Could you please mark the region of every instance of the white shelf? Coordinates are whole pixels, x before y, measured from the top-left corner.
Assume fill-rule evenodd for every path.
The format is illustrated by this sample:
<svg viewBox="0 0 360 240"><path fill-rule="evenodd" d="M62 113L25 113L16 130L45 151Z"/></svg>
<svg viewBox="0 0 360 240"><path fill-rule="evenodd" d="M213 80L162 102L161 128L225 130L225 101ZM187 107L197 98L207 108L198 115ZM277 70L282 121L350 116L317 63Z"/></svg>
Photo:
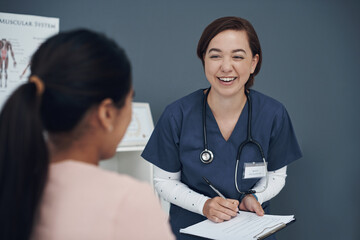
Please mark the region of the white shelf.
<svg viewBox="0 0 360 240"><path fill-rule="evenodd" d="M118 146L116 150L116 152L124 152L139 151L143 151L145 147L146 146Z"/></svg>

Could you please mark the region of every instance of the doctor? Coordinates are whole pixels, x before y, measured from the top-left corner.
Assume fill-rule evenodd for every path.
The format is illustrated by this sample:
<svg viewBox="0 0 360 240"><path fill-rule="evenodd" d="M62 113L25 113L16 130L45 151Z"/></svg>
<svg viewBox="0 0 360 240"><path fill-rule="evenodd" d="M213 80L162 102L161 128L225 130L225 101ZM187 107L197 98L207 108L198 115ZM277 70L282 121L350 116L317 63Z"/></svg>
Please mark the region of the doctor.
<svg viewBox="0 0 360 240"><path fill-rule="evenodd" d="M149 141L142 155L146 160L154 164L154 182L156 190L163 198L171 203L170 212L170 220L172 228L178 239L199 239L198 237L180 234L179 230L208 218L215 222L223 222L236 216L238 209L255 212L260 216L269 211L269 200L278 194L285 184L287 165L302 156L288 113L281 103L257 91L250 89L254 82L254 78L260 71L262 56L260 44L254 28L247 20L236 17L223 17L216 20L206 27L198 43L197 54L203 64L205 75L211 87L198 90L174 102L167 107L159 120ZM221 197L210 187L204 177L226 198Z"/></svg>

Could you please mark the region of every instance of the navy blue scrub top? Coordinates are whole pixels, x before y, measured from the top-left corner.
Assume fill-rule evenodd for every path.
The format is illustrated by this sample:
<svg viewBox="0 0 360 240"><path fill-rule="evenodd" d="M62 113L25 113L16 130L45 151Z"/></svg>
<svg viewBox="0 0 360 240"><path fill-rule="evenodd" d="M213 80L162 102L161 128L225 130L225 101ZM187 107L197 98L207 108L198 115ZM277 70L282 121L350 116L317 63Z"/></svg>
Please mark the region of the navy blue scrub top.
<svg viewBox="0 0 360 240"><path fill-rule="evenodd" d="M208 178L215 187L228 198L239 199L240 195L236 190L234 182L235 176L235 166L238 147L247 137L248 104L246 104L230 137L227 142L223 137L209 106L206 106L206 120L208 149L214 153L214 160L209 164L205 164L200 161L200 154L204 149L202 114L203 101L205 96L202 88L189 95L182 98L167 106L159 120L143 152L142 157L165 171L174 172L181 171L181 181L197 192L212 198L218 195L206 184L202 177ZM289 116L284 106L277 101L254 90L250 90L250 95L252 102L252 133L253 139L259 142L263 148L269 171L274 171L283 167L302 156ZM186 210L171 203L170 212L170 224L177 239L202 239L198 237L179 233L180 228L184 228L206 219L206 217ZM259 179L242 179L244 163L249 162L262 162L261 154L256 146L248 143L244 148L240 157L238 173L238 186L242 192L251 189ZM268 202L263 204L264 211L268 213Z"/></svg>

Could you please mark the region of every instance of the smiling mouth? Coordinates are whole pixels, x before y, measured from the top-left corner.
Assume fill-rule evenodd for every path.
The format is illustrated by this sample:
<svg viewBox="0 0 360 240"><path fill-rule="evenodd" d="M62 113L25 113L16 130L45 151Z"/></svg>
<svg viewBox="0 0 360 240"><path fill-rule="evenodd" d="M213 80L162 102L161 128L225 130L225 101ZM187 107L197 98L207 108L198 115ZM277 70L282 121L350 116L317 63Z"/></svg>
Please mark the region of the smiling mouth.
<svg viewBox="0 0 360 240"><path fill-rule="evenodd" d="M238 77L218 77L219 80L225 82L229 82L233 81Z"/></svg>

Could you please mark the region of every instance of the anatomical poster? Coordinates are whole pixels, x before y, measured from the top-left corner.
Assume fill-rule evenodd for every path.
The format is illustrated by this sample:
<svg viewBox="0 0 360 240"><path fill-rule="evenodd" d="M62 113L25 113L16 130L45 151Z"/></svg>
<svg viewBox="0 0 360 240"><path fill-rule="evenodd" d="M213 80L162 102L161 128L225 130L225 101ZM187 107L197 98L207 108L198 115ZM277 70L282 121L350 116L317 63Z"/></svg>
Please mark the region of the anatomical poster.
<svg viewBox="0 0 360 240"><path fill-rule="evenodd" d="M30 70L30 61L32 55L41 43L49 37L59 32L59 18L55 18L20 14L6 13L0 12L0 49L1 53L0 64L0 110L8 97L21 83L28 81Z"/></svg>

